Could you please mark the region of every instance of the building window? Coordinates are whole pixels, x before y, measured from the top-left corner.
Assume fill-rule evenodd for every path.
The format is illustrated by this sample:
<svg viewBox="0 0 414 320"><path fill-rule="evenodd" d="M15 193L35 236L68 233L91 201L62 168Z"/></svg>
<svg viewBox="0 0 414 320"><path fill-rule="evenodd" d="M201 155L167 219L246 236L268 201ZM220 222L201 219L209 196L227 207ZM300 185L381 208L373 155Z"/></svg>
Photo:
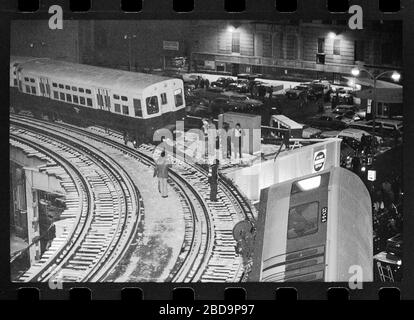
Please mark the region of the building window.
<svg viewBox="0 0 414 320"><path fill-rule="evenodd" d="M52 85L53 87L57 87L57 83L54 83L53 81Z"/></svg>
<svg viewBox="0 0 414 320"><path fill-rule="evenodd" d="M317 53L325 53L325 39L323 38L318 38L317 49Z"/></svg>
<svg viewBox="0 0 414 320"><path fill-rule="evenodd" d="M240 33L238 32L233 32L232 35L232 53L240 53Z"/></svg>
<svg viewBox="0 0 414 320"><path fill-rule="evenodd" d="M125 96L121 96L121 100L124 101L128 101L128 98Z"/></svg>
<svg viewBox="0 0 414 320"><path fill-rule="evenodd" d="M86 93L89 94L91 94L91 90L90 89L86 89Z"/></svg>
<svg viewBox="0 0 414 320"><path fill-rule="evenodd" d="M30 82L34 83L35 81L35 79L31 78L30 77Z"/></svg>
<svg viewBox="0 0 414 320"><path fill-rule="evenodd" d="M87 98L87 106L92 106L92 99L91 98Z"/></svg>
<svg viewBox="0 0 414 320"><path fill-rule="evenodd" d="M60 100L65 101L65 94L64 93L60 93Z"/></svg>
<svg viewBox="0 0 414 320"><path fill-rule="evenodd" d="M29 82L29 78L28 77L24 77L25 82Z"/></svg>
<svg viewBox="0 0 414 320"><path fill-rule="evenodd" d="M74 86L72 86L72 90L75 91L77 91L77 88Z"/></svg>
<svg viewBox="0 0 414 320"><path fill-rule="evenodd" d="M270 33L263 33L262 41L263 51L263 57L271 57L272 55L272 47L273 43L272 38L272 34Z"/></svg>
<svg viewBox="0 0 414 320"><path fill-rule="evenodd" d="M13 81L15 88L17 85L17 79L13 79L15 80Z"/></svg>
<svg viewBox="0 0 414 320"><path fill-rule="evenodd" d="M82 105L85 105L85 98L83 97L79 97L80 101L81 106Z"/></svg>
<svg viewBox="0 0 414 320"><path fill-rule="evenodd" d="M161 101L162 105L168 104L167 103L167 98L166 93L161 93Z"/></svg>
<svg viewBox="0 0 414 320"><path fill-rule="evenodd" d="M122 111L124 115L129 115L129 107L125 105L122 105Z"/></svg>
<svg viewBox="0 0 414 320"><path fill-rule="evenodd" d="M114 105L115 109L115 113L116 112L120 113L121 111L121 109L120 104L115 103Z"/></svg>
<svg viewBox="0 0 414 320"><path fill-rule="evenodd" d="M70 86L69 85L65 85L65 89L68 90L70 90Z"/></svg>
<svg viewBox="0 0 414 320"><path fill-rule="evenodd" d="M141 100L139 99L133 99L133 103L135 115L137 117L142 117L142 113Z"/></svg>
<svg viewBox="0 0 414 320"><path fill-rule="evenodd" d="M31 88L31 90L32 94L36 94L36 89L33 85Z"/></svg>
<svg viewBox="0 0 414 320"><path fill-rule="evenodd" d="M341 43L340 39L334 39L333 46L333 53L334 55L338 55L342 54L340 52Z"/></svg>
<svg viewBox="0 0 414 320"><path fill-rule="evenodd" d="M77 89L80 91L78 92L84 93L84 89L82 88Z"/></svg>
<svg viewBox="0 0 414 320"><path fill-rule="evenodd" d="M28 85L25 86L26 92L27 93L31 94L29 93L31 93L30 86Z"/></svg>
<svg viewBox="0 0 414 320"><path fill-rule="evenodd" d="M79 101L78 96L74 95L73 96L73 102L77 104L79 103Z"/></svg>
<svg viewBox="0 0 414 320"><path fill-rule="evenodd" d="M59 99L59 97L58 92L54 91L53 90L53 95L55 99Z"/></svg>
<svg viewBox="0 0 414 320"><path fill-rule="evenodd" d="M358 41L358 40L354 42L354 60L357 61L364 61L364 42L362 41Z"/></svg>
<svg viewBox="0 0 414 320"><path fill-rule="evenodd" d="M297 59L297 40L296 35L287 35L286 42L287 42L286 53L286 59L293 60Z"/></svg>
<svg viewBox="0 0 414 320"><path fill-rule="evenodd" d="M64 88L63 84L59 84L59 86L58 84L59 88L63 89Z"/></svg>
<svg viewBox="0 0 414 320"><path fill-rule="evenodd" d="M120 96L119 98L119 95L114 94L113 97L114 99L119 100Z"/></svg>
<svg viewBox="0 0 414 320"><path fill-rule="evenodd" d="M68 102L72 102L72 98L70 94L66 94L66 99Z"/></svg>
<svg viewBox="0 0 414 320"><path fill-rule="evenodd" d="M182 106L183 104L183 98L182 89L180 89L182 88L178 89L174 91L175 103L176 107Z"/></svg>
<svg viewBox="0 0 414 320"><path fill-rule="evenodd" d="M158 100L157 96L154 96L146 98L147 114L150 115L155 114L159 112Z"/></svg>

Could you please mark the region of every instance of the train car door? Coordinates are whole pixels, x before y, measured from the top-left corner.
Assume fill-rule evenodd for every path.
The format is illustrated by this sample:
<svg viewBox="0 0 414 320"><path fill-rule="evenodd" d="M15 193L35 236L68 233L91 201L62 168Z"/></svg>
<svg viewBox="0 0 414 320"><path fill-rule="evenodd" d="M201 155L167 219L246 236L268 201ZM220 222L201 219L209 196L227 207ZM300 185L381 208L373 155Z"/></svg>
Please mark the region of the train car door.
<svg viewBox="0 0 414 320"><path fill-rule="evenodd" d="M50 92L51 94L50 87L50 86L47 78L40 78L39 81L40 92L43 97L47 97L50 98Z"/></svg>
<svg viewBox="0 0 414 320"><path fill-rule="evenodd" d="M108 90L104 89L98 89L97 92L97 102L99 109L110 112L110 99L109 95Z"/></svg>

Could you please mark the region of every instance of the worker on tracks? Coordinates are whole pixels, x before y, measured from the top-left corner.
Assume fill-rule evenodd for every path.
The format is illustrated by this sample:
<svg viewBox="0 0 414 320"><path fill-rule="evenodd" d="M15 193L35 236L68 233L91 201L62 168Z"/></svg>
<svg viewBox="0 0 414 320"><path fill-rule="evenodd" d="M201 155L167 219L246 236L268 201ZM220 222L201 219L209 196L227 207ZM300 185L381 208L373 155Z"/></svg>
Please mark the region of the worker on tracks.
<svg viewBox="0 0 414 320"><path fill-rule="evenodd" d="M157 176L158 180L158 189L161 194L162 197L164 198L168 197L167 178L168 180L168 170L172 165L168 160L166 156L166 152L162 151L160 156L156 161L154 176Z"/></svg>
<svg viewBox="0 0 414 320"><path fill-rule="evenodd" d="M217 200L218 177L218 172L219 160L217 159L215 159L214 163L210 166L208 175L208 179L210 186L210 201L216 202Z"/></svg>

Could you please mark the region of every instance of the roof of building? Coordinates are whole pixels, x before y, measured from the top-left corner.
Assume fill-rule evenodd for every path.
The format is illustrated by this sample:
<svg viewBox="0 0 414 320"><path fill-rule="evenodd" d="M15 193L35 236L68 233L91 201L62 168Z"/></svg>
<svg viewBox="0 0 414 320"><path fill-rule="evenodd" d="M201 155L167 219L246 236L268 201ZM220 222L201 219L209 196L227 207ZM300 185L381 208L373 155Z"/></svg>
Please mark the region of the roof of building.
<svg viewBox="0 0 414 320"><path fill-rule="evenodd" d="M23 71L35 74L41 77L47 77L51 79L55 79L70 84L80 84L104 88L108 88L126 91L141 91L150 85L163 81L170 80L173 78L143 73L132 72L121 70L73 63L48 59L39 59L21 63Z"/></svg>

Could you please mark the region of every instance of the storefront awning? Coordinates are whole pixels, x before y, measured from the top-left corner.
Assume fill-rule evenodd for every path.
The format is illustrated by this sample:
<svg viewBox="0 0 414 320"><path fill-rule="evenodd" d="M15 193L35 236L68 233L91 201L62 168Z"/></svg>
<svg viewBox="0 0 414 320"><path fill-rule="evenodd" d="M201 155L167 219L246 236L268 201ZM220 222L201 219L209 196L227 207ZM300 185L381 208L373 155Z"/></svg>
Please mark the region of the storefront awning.
<svg viewBox="0 0 414 320"><path fill-rule="evenodd" d="M403 103L403 86L396 84L380 80L377 80L376 89L376 93L377 101L385 103ZM361 78L345 77L345 78L363 86L363 89L355 92L356 98L369 99L373 99L374 97L373 80L366 78ZM371 88L365 88L369 86Z"/></svg>

